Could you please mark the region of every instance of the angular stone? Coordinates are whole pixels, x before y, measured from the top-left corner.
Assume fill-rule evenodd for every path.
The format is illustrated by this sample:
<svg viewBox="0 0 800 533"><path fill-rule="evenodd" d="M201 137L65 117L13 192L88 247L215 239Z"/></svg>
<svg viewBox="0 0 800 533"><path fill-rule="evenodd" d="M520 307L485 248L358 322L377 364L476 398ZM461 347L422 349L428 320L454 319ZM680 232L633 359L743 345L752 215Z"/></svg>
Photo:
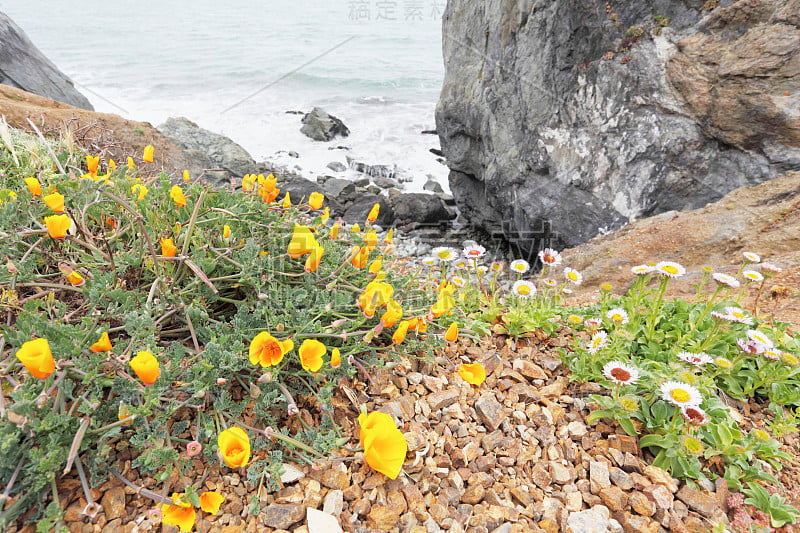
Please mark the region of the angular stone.
<svg viewBox="0 0 800 533"><path fill-rule="evenodd" d="M508 393L515 395L519 398L519 401L527 403L532 403L539 402L542 398L535 387L526 383L516 383L509 388Z"/></svg>
<svg viewBox="0 0 800 533"><path fill-rule="evenodd" d="M618 468L612 467L610 470L610 479L612 483L620 488L625 491L630 490L634 487L634 483L632 477L628 474L622 470Z"/></svg>
<svg viewBox="0 0 800 533"><path fill-rule="evenodd" d="M486 492L485 488L480 484L477 484L469 486L461 497L461 501L466 504L474 505L480 503L485 496Z"/></svg>
<svg viewBox="0 0 800 533"><path fill-rule="evenodd" d="M642 516L650 517L655 514L656 508L655 503L644 494L640 492L634 492L630 494L629 503L632 510Z"/></svg>
<svg viewBox="0 0 800 533"><path fill-rule="evenodd" d="M506 414L501 404L496 400L494 394L487 393L479 397L475 404L475 409L481 422L492 431L496 430L506 418Z"/></svg>
<svg viewBox="0 0 800 533"><path fill-rule="evenodd" d="M677 482L664 470L653 465L646 465L643 470L644 474L654 483L664 485L671 493L675 493L678 489Z"/></svg>
<svg viewBox="0 0 800 533"><path fill-rule="evenodd" d="M338 517L342 512L344 504L343 491L341 490L330 490L324 499L323 508L323 512Z"/></svg>
<svg viewBox="0 0 800 533"><path fill-rule="evenodd" d="M110 521L116 518L121 518L125 516L125 492L122 486L116 485L105 492L101 501L105 514L107 520Z"/></svg>
<svg viewBox="0 0 800 533"><path fill-rule="evenodd" d="M483 450L491 451L498 447L505 437L502 431L498 430L487 434L483 437L482 444Z"/></svg>
<svg viewBox="0 0 800 533"><path fill-rule="evenodd" d="M263 523L270 527L278 529L287 529L294 524L302 520L306 515L306 509L304 505L300 504L271 504L262 510L260 517Z"/></svg>
<svg viewBox="0 0 800 533"><path fill-rule="evenodd" d="M597 461L590 461L589 472L591 491L592 494L598 494L600 490L609 486L610 486L609 471L608 465L606 463Z"/></svg>
<svg viewBox="0 0 800 533"><path fill-rule="evenodd" d="M526 507L534 502L531 495L528 491L524 490L520 487L512 487L509 491L513 499L517 501L524 507Z"/></svg>
<svg viewBox="0 0 800 533"><path fill-rule="evenodd" d="M311 508L307 508L307 519L308 533L342 533L342 529L337 518L331 514Z"/></svg>
<svg viewBox="0 0 800 533"><path fill-rule="evenodd" d="M717 500L711 495L692 488L685 484L678 492L676 497L687 505L691 509L701 514L707 518L712 517L719 508Z"/></svg>
<svg viewBox="0 0 800 533"><path fill-rule="evenodd" d="M550 485L552 481L549 471L541 465L537 465L532 468L531 474L531 478L534 483L541 488L544 489Z"/></svg>
<svg viewBox="0 0 800 533"><path fill-rule="evenodd" d="M571 468L566 467L555 461L551 461L549 465L550 475L553 483L564 485L565 484L572 483L575 478L575 475Z"/></svg>
<svg viewBox="0 0 800 533"><path fill-rule="evenodd" d="M301 470L291 463L283 463L283 470L280 476L280 481L285 484L293 483L305 477L305 473Z"/></svg>
<svg viewBox="0 0 800 533"><path fill-rule="evenodd" d="M549 518L544 518L546 519L541 520L538 524L540 528L548 533L560 533L560 528L557 522Z"/></svg>
<svg viewBox="0 0 800 533"><path fill-rule="evenodd" d="M658 484L654 484L645 488L644 488L642 492L655 503L658 508L662 510L667 511L671 509L674 497L666 486Z"/></svg>
<svg viewBox="0 0 800 533"><path fill-rule="evenodd" d="M623 510L627 504L628 499L627 495L619 487L611 485L613 486L606 487L600 490L599 494L598 494L605 505L610 511L615 512Z"/></svg>
<svg viewBox="0 0 800 533"><path fill-rule="evenodd" d="M566 388L567 383L567 379L560 376L551 384L541 388L539 392L541 396L548 397L556 397L561 396L564 392Z"/></svg>
<svg viewBox="0 0 800 533"><path fill-rule="evenodd" d="M573 533L606 533L609 529L610 524L608 516L598 510L598 506L588 510L578 512L570 513L567 519L567 529Z"/></svg>
<svg viewBox="0 0 800 533"><path fill-rule="evenodd" d="M448 388L448 389L428 395L426 399L430 407L434 411L438 411L445 407L449 406L458 401L459 391L453 388Z"/></svg>
<svg viewBox="0 0 800 533"><path fill-rule="evenodd" d="M624 435L612 434L608 439L610 447L625 453L638 454L638 440L636 437L632 437L628 435Z"/></svg>
<svg viewBox="0 0 800 533"><path fill-rule="evenodd" d="M393 528L400 518L400 513L398 509L393 509L386 505L373 506L367 515L367 523L368 527L382 531L387 531Z"/></svg>
<svg viewBox="0 0 800 533"><path fill-rule="evenodd" d="M329 469L323 471L320 479L319 480L322 484L324 486L330 489L342 490L350 486L350 474L337 469Z"/></svg>
<svg viewBox="0 0 800 533"><path fill-rule="evenodd" d="M587 434L588 431L586 426L583 422L575 421L571 421L567 426L568 435L574 439L579 439Z"/></svg>
<svg viewBox="0 0 800 533"><path fill-rule="evenodd" d="M525 377L532 380L546 380L549 376L537 365L530 360L522 359L517 359L512 362L512 369L518 372Z"/></svg>

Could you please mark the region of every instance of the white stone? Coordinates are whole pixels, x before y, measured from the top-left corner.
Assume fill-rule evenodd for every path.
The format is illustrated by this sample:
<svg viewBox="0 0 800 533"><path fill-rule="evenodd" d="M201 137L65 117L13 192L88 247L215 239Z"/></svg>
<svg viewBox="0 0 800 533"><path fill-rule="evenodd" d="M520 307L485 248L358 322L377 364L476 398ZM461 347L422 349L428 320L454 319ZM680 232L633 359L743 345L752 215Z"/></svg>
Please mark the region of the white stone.
<svg viewBox="0 0 800 533"><path fill-rule="evenodd" d="M305 477L305 473L291 463L283 463L283 471L280 476L280 480L283 484L287 484L295 482Z"/></svg>
<svg viewBox="0 0 800 533"><path fill-rule="evenodd" d="M309 507L307 510L307 525L309 533L344 533L337 518L330 514Z"/></svg>

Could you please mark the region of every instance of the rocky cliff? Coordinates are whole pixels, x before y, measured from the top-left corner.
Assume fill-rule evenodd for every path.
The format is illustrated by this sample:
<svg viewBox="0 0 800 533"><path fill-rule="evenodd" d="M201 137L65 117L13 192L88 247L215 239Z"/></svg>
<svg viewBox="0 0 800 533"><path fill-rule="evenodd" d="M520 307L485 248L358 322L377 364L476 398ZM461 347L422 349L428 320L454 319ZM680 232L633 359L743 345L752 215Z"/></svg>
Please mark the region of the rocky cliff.
<svg viewBox="0 0 800 533"><path fill-rule="evenodd" d="M449 0L443 22L446 75L436 118L442 148L450 168L450 186L466 222L496 237L502 237L528 254L545 242L560 247L576 245L605 230L617 229L632 220L670 210L698 208L736 188L768 180L800 166L800 0L662 0L658 2L605 0Z"/></svg>
<svg viewBox="0 0 800 533"><path fill-rule="evenodd" d="M22 30L4 13L0 12L0 83L14 87L83 109L92 110L92 106L86 98L74 88L73 82L39 51Z"/></svg>

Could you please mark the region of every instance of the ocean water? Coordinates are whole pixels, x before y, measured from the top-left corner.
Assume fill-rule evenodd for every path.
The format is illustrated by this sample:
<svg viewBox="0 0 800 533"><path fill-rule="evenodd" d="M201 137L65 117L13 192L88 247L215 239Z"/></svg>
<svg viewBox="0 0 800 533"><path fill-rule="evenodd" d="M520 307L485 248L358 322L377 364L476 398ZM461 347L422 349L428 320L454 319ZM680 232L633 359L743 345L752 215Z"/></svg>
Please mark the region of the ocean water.
<svg viewBox="0 0 800 533"><path fill-rule="evenodd" d="M201 126L228 136L246 148L257 161L268 160L294 168L311 179L320 174L335 174L324 167L331 161L346 163L346 155L369 164L397 164L399 173L411 180L405 190L420 190L430 174L446 188L447 170L428 149L438 146L438 137L419 133L435 127L433 114L442 83L441 20L445 0L234 0L225 4L209 0L142 0L138 1L76 0L0 0L0 9L10 16L55 64L71 78L97 109L158 125L170 116L185 116ZM317 105L344 120L352 135L325 143L312 141L299 132L301 116L286 111L307 111ZM298 152L299 158L289 157L288 151ZM349 150L328 148L345 145Z"/></svg>

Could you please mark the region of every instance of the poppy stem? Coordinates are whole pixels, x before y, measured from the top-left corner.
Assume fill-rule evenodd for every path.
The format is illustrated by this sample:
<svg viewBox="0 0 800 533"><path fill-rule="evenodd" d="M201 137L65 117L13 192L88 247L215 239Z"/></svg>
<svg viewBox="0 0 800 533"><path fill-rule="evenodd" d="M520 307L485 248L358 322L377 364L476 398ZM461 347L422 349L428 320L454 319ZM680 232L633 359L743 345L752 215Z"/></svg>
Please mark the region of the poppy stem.
<svg viewBox="0 0 800 533"><path fill-rule="evenodd" d="M121 481L127 486L136 491L136 494L149 498L158 503L169 505L174 505L174 502L170 499L166 497L145 488L145 487L136 485L121 475L113 466L109 471L112 475Z"/></svg>

